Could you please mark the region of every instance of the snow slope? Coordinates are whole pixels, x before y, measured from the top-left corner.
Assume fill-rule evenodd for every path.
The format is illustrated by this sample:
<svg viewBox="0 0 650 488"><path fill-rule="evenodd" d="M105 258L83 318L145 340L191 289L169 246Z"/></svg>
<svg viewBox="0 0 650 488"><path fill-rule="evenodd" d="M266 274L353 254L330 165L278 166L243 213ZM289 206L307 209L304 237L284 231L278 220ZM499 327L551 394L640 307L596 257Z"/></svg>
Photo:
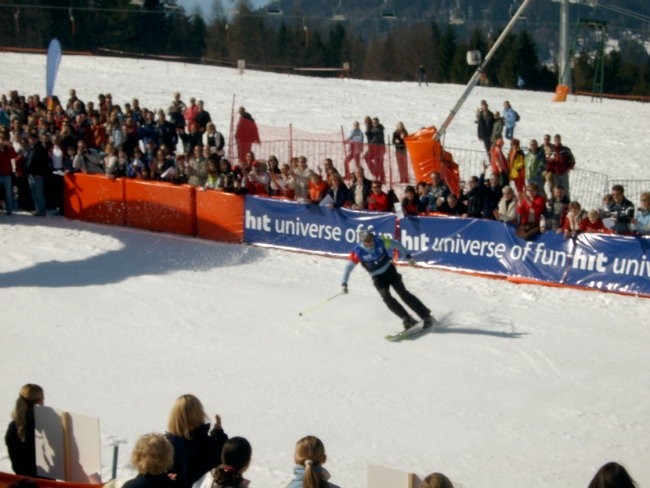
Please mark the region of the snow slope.
<svg viewBox="0 0 650 488"><path fill-rule="evenodd" d="M219 412L228 434L248 437L255 451L248 476L257 487L277 487L290 478L294 441L309 433L321 436L328 450L328 467L337 485L363 488L367 462L422 473L441 471L466 487L585 487L599 466L612 459L624 463L642 487L650 484L650 414L649 301L618 295L521 285L434 270L400 268L408 287L419 295L443 322L436 332L394 345L382 338L400 324L384 307L365 273L358 268L351 277L350 293L300 318L298 313L338 291L344 262L336 259L76 222L54 217L38 219L18 214L10 218L0 215L0 287L3 347L0 398L7 421L20 385L33 381L45 387L47 405L100 417L105 479L110 472L111 444L121 441L119 476L133 475L128 459L136 438L145 432L164 431L173 400L186 391L198 395L211 415ZM261 124L294 124L301 129L331 132L366 114L378 115L389 129L400 119L410 128L440 123L463 87L443 84L420 89L416 85L318 79L249 72L242 78L233 70L159 62L85 57L63 57L56 92L63 97L74 86L83 99L95 99L99 92L110 92L119 104L137 96L148 107L166 106L174 90L203 99L220 126L227 127L233 92ZM477 88L449 130L448 145L480 148L474 137L473 109L483 97L496 106L507 97L522 115L521 138L560 131L585 169L608 172L612 163L625 178L650 177L646 145L650 131L650 106L616 101L592 103L585 99L552 105L549 94ZM0 89L43 93L44 56L1 54ZM4 446L0 447L0 470L11 470Z"/></svg>

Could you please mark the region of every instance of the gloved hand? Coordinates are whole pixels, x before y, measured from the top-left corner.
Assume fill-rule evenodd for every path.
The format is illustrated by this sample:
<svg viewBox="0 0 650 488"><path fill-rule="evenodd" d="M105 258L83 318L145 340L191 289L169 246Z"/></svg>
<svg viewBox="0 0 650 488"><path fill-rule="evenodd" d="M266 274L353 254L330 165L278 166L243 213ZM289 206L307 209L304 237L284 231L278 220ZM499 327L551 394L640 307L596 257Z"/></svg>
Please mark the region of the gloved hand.
<svg viewBox="0 0 650 488"><path fill-rule="evenodd" d="M348 287L347 283L343 283L342 286L342 293L344 294L348 294Z"/></svg>

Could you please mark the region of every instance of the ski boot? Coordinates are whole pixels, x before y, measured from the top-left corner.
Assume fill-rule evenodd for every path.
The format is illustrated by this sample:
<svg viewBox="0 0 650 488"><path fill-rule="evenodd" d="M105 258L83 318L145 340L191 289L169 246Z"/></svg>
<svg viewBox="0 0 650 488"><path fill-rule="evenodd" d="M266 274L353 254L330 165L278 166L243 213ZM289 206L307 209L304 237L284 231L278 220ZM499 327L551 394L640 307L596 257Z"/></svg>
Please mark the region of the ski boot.
<svg viewBox="0 0 650 488"><path fill-rule="evenodd" d="M428 315L422 319L423 325L423 329L427 329L431 327L435 324L435 319L433 316L429 315Z"/></svg>
<svg viewBox="0 0 650 488"><path fill-rule="evenodd" d="M416 325L418 321L409 315L403 318L403 324L404 330L407 330Z"/></svg>

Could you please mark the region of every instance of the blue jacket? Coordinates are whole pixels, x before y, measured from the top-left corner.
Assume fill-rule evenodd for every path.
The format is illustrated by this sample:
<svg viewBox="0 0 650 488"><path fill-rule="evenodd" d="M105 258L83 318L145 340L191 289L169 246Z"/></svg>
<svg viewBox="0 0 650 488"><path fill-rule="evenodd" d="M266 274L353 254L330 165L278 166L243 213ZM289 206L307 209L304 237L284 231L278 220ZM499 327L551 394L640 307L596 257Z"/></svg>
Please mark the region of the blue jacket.
<svg viewBox="0 0 650 488"><path fill-rule="evenodd" d="M303 488L303 484L305 471L305 467L301 465L296 465L293 470L294 474L294 478L290 481L286 488ZM325 475L326 479L329 478L329 473L321 466L316 466L315 468L319 473L323 473ZM338 486L328 482L327 483L328 488L339 488Z"/></svg>
<svg viewBox="0 0 650 488"><path fill-rule="evenodd" d="M410 260L410 255L408 251L399 241L386 237L374 235L374 247L369 247L365 246L361 243L357 244L351 252L343 275L342 284L347 284L350 275L355 266L360 263L368 271L371 276L376 276L386 272L392 264L392 253L388 254L388 250L397 249L402 256Z"/></svg>
<svg viewBox="0 0 650 488"><path fill-rule="evenodd" d="M511 108L503 109L502 116L504 119L506 128L512 128L516 125L517 119L517 114L515 110Z"/></svg>

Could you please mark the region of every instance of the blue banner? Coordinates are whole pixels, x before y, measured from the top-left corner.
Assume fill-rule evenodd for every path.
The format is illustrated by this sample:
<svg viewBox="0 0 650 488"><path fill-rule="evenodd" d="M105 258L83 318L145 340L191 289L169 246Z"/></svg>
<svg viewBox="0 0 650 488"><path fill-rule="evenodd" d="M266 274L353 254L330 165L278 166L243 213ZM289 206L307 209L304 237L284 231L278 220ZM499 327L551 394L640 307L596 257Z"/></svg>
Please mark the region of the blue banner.
<svg viewBox="0 0 650 488"><path fill-rule="evenodd" d="M650 238L601 234L581 234L575 239L567 239L561 234L546 232L529 241L516 237L515 228L506 224L487 220L446 217L411 217L400 220L400 240L413 254L417 261L463 271L515 277L613 291L650 295Z"/></svg>
<svg viewBox="0 0 650 488"><path fill-rule="evenodd" d="M339 255L347 255L357 241L359 230L365 228L372 228L375 232L393 237L395 233L396 217L393 213L363 212L344 209L331 209L323 206L300 203L289 201L247 196L245 205L244 228L244 241L248 243L259 244L285 248L320 252Z"/></svg>

